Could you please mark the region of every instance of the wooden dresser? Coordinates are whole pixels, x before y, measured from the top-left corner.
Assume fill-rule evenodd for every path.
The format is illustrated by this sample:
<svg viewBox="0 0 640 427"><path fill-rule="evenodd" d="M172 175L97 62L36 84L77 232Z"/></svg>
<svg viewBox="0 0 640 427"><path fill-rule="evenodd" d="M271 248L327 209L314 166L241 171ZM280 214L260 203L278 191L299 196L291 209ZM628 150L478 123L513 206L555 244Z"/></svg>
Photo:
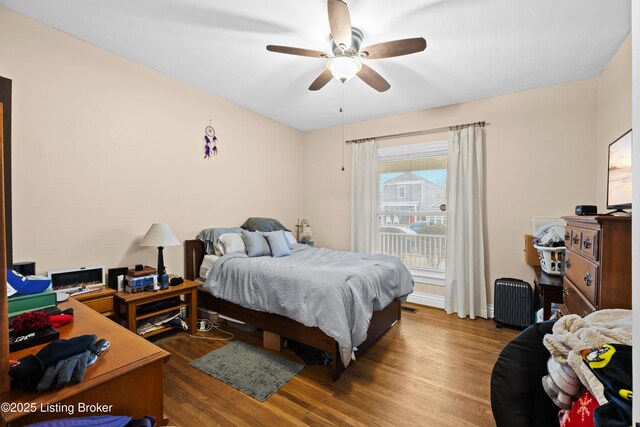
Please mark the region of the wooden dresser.
<svg viewBox="0 0 640 427"><path fill-rule="evenodd" d="M584 316L598 309L617 308L631 309L631 218L618 216L572 216L563 218L567 221L565 237L566 250L566 263L563 284L563 304L561 308L561 314L577 314Z"/></svg>

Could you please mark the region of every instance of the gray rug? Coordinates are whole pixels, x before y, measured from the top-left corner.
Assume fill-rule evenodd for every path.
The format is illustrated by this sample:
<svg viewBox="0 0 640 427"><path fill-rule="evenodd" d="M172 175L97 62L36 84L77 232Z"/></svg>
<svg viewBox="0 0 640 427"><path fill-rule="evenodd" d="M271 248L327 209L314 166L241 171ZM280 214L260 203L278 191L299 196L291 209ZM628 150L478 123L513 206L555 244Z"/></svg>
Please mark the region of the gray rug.
<svg viewBox="0 0 640 427"><path fill-rule="evenodd" d="M213 351L202 357L191 362L190 365L216 378L250 396L262 402L276 392L292 378L303 369L303 365L288 360L239 341L234 341L223 347Z"/></svg>

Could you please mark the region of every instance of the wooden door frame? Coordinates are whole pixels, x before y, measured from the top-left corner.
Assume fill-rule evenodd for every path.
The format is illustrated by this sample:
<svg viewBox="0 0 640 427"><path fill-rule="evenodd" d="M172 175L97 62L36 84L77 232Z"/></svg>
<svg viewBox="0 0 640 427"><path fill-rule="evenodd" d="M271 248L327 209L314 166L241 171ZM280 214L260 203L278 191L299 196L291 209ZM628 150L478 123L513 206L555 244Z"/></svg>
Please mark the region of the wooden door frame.
<svg viewBox="0 0 640 427"><path fill-rule="evenodd" d="M3 175L2 171L3 167L3 144L4 126L3 103L0 101L0 393L8 392L10 387L8 363L9 359L8 312L6 254L5 245L6 245L4 229L5 224L4 219L4 206Z"/></svg>
<svg viewBox="0 0 640 427"><path fill-rule="evenodd" d="M5 223L6 261L7 266L13 266L12 221L12 182L11 178L12 172L11 152L12 116L12 80L0 76L0 100L4 105L3 119L4 123L4 145L3 149L4 169L3 175Z"/></svg>

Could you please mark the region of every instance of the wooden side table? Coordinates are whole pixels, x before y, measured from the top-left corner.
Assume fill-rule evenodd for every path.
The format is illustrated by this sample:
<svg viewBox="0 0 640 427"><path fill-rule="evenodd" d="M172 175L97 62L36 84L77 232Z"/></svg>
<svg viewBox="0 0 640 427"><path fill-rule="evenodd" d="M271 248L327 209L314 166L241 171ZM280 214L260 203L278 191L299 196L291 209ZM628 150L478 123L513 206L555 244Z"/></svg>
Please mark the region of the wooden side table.
<svg viewBox="0 0 640 427"><path fill-rule="evenodd" d="M164 313L174 312L186 307L189 319L188 318L189 331L192 335L196 333L197 309L197 293L198 283L190 280L184 280L183 284L170 287L165 290L136 292L138 293L119 292L115 294L116 310L116 320L120 325L123 319L127 328L137 334L137 322L141 320L148 319ZM165 308L142 314L138 314L137 310L139 306L146 304L182 296L184 295L186 300L175 306ZM167 324L165 327L147 333L142 336L147 339L152 336L176 328Z"/></svg>
<svg viewBox="0 0 640 427"><path fill-rule="evenodd" d="M543 316L543 320L548 320L551 315L551 303L563 303L563 276L556 276L545 273L540 266L535 266L533 267L535 275L534 286L536 307L540 308L540 302L542 299Z"/></svg>
<svg viewBox="0 0 640 427"><path fill-rule="evenodd" d="M114 296L117 292L115 290L107 287L104 287L103 289L73 296L71 297L107 317L111 317L115 315L114 306Z"/></svg>

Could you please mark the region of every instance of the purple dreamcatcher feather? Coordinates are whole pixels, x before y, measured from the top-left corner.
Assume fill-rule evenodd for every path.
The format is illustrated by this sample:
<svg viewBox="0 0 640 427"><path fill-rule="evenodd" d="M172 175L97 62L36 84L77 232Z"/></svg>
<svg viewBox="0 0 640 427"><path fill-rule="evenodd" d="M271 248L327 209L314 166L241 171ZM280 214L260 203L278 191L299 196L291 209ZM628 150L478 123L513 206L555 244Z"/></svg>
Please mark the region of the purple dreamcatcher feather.
<svg viewBox="0 0 640 427"><path fill-rule="evenodd" d="M205 144L204 151L204 158L207 159L211 158L212 155L216 156L218 152L217 143L217 138L215 134L215 129L210 125L205 128L205 133L204 140Z"/></svg>

